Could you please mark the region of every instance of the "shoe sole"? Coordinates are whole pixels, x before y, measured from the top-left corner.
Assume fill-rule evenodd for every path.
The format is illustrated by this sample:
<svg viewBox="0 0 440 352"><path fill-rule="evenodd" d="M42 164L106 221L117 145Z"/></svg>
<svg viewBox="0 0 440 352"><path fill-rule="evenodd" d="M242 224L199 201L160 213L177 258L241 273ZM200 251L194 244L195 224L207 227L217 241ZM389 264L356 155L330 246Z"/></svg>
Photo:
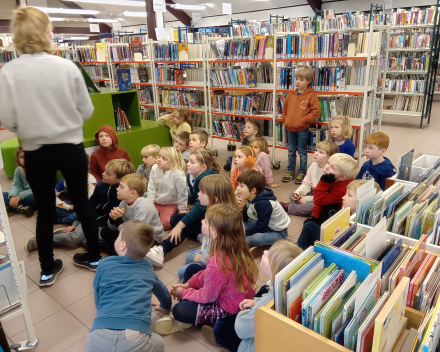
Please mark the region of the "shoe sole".
<svg viewBox="0 0 440 352"><path fill-rule="evenodd" d="M157 320L154 326L155 331L159 334L164 335L172 334L173 333L178 331L176 330L175 332L173 328L174 327L172 321L170 320Z"/></svg>
<svg viewBox="0 0 440 352"><path fill-rule="evenodd" d="M95 267L93 268L86 264L81 263L83 262L78 262L73 259L74 266L75 265L81 267L86 268L91 271L96 273L97 267Z"/></svg>
<svg viewBox="0 0 440 352"><path fill-rule="evenodd" d="M221 347L216 341L215 338L213 331L213 327L205 325L203 325L201 329L202 333L202 334L207 341L212 345L214 346Z"/></svg>
<svg viewBox="0 0 440 352"><path fill-rule="evenodd" d="M159 262L154 259L147 256L145 257L150 260L153 266L159 268L163 268L163 262Z"/></svg>
<svg viewBox="0 0 440 352"><path fill-rule="evenodd" d="M37 246L34 250L30 251L28 250L27 245L30 241L31 239L29 240L25 243L24 248L25 252L28 254L32 252L37 250L38 248Z"/></svg>
<svg viewBox="0 0 440 352"><path fill-rule="evenodd" d="M55 282L57 277L64 269L64 264L61 269L62 270L60 270L55 274L53 275L55 275L53 281L52 281L49 283L45 283L41 284L39 281L38 285L41 287L43 287L52 286Z"/></svg>
<svg viewBox="0 0 440 352"><path fill-rule="evenodd" d="M282 179L282 182L287 183L293 181L293 179L287 180Z"/></svg>

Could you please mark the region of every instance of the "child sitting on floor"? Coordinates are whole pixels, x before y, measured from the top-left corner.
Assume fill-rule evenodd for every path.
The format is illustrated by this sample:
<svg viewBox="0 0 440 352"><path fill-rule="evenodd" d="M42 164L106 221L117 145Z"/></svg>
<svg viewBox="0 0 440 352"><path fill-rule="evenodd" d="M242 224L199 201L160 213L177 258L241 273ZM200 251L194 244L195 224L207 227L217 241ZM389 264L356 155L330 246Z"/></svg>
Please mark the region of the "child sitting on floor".
<svg viewBox="0 0 440 352"><path fill-rule="evenodd" d="M245 228L246 242L251 247L271 245L276 241L280 239L285 239L288 235L287 230L291 220L277 200L271 189L265 188L265 179L263 174L255 170L249 170L239 175L236 193L238 202L240 207L244 204L243 211L243 219Z"/></svg>
<svg viewBox="0 0 440 352"><path fill-rule="evenodd" d="M239 175L248 170L254 170L259 171L255 166L256 160L255 155L253 149L249 146L240 146L236 151L233 159L233 163L235 167L231 173L230 181L234 190L237 188L238 183L237 179Z"/></svg>
<svg viewBox="0 0 440 352"><path fill-rule="evenodd" d="M186 167L181 153L175 147L165 147L160 150L157 164L153 165L150 177L150 182L148 183L147 200L153 204L159 214L161 222L165 231L172 229L170 223L171 216L177 212L182 213L187 213L188 196L185 173Z"/></svg>
<svg viewBox="0 0 440 352"><path fill-rule="evenodd" d="M190 146L191 151L193 151L201 149L206 149L208 142L208 135L206 131L202 130L197 130L199 131L194 131L190 133L189 148Z"/></svg>
<svg viewBox="0 0 440 352"><path fill-rule="evenodd" d="M338 147L333 141L323 140L316 146L316 150L314 154L314 161L307 171L307 173L300 187L299 187L293 192L289 196L291 202L287 203L280 202L280 203L289 215L302 216L310 216L314 207L313 198L313 190L317 185L324 171L324 169L330 157L338 152Z"/></svg>
<svg viewBox="0 0 440 352"><path fill-rule="evenodd" d="M156 144L150 144L146 146L141 150L142 163L143 162L138 168L136 172L136 173L141 175L145 177L148 183L150 181L149 180L152 168L157 162L158 157L159 155L160 147Z"/></svg>
<svg viewBox="0 0 440 352"><path fill-rule="evenodd" d="M173 140L174 141L179 134L184 131L188 132L192 132L193 122L190 112L187 107L177 107L173 113L164 115L160 117L156 121L158 125L166 125L169 129L170 134Z"/></svg>
<svg viewBox="0 0 440 352"><path fill-rule="evenodd" d="M347 116L336 116L330 120L330 126L331 138L337 145L339 149L339 153L344 153L349 155L354 158L355 149L356 149L353 143L350 139L352 137L353 131L351 124L350 118Z"/></svg>
<svg viewBox="0 0 440 352"><path fill-rule="evenodd" d="M118 256L108 257L101 260L93 283L97 314L87 338L86 347L87 352L113 351L117 352L130 351L137 351L150 352L163 351L165 344L161 336L150 330L152 309L151 300L153 294L159 299L162 309L169 309L172 303L167 289L163 282L158 279L149 260L144 258L153 243L155 235L154 229L147 223L137 220L130 220L121 225L121 231L114 244L115 250Z"/></svg>
<svg viewBox="0 0 440 352"><path fill-rule="evenodd" d="M161 334L170 334L190 327L194 324L198 326L207 325L214 326L219 319L235 315L239 312L239 303L244 299L254 298L255 290L255 284L258 277L258 269L245 242L241 213L237 207L229 204L216 204L209 207L206 213L206 217L202 222L202 231L204 235L213 238L210 252L211 256L207 263L206 269L197 273L185 284L173 284L169 295L182 300L174 306L171 314L156 321L155 330Z"/></svg>
<svg viewBox="0 0 440 352"><path fill-rule="evenodd" d="M8 215L11 216L15 213L23 214L29 217L33 216L34 210L37 206L36 202L29 184L26 178L25 167L25 153L22 147L20 145L15 152L16 161L18 166L15 170L12 184L9 192L3 192L4 201Z"/></svg>
<svg viewBox="0 0 440 352"><path fill-rule="evenodd" d="M274 184L273 181L272 164L269 157L269 149L267 141L263 137L258 137L251 142L249 146L253 149L256 156L256 166L259 171L263 173L266 179L266 183L267 187L276 188L281 186L278 184Z"/></svg>
<svg viewBox="0 0 440 352"><path fill-rule="evenodd" d="M185 164L187 164L188 163L189 155L191 151L189 144L190 138L190 133L185 131L183 131L178 134L174 142L174 147L180 151L184 160Z"/></svg>
<svg viewBox="0 0 440 352"><path fill-rule="evenodd" d="M100 148L92 153L91 157L90 166L90 172L98 181L102 181L102 175L105 170L105 166L110 160L122 158L128 160L126 161L131 161L129 156L125 149L118 147L118 139L115 131L112 127L108 125L103 125L98 131L95 135L95 141L99 144Z"/></svg>

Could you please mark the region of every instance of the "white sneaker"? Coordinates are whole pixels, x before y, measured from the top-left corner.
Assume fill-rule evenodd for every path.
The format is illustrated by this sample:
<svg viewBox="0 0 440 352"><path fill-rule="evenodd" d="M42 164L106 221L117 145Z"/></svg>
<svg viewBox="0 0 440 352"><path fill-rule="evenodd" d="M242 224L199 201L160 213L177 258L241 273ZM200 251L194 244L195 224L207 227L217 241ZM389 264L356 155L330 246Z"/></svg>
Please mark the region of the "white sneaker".
<svg viewBox="0 0 440 352"><path fill-rule="evenodd" d="M154 327L157 333L164 335L170 334L190 328L193 324L189 324L180 322L175 319L174 318L172 314L168 315L170 316L165 316L162 318L156 321Z"/></svg>
<svg viewBox="0 0 440 352"><path fill-rule="evenodd" d="M164 255L162 246L155 246L153 247L152 247L148 253L147 252L146 258L150 259L151 262L153 266L157 267L162 268L164 263Z"/></svg>

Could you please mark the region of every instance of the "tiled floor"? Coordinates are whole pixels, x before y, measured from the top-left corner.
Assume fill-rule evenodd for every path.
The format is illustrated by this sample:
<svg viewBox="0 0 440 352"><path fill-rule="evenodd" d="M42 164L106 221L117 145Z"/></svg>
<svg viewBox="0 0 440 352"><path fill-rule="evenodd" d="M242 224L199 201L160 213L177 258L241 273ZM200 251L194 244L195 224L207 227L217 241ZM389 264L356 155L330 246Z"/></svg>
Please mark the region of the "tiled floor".
<svg viewBox="0 0 440 352"><path fill-rule="evenodd" d="M29 305L36 335L40 342L34 351L45 352L84 352L87 332L91 326L96 313L92 283L95 275L87 270L78 268L72 264L72 256L78 252L82 252L82 248L55 248L54 255L64 261L65 269L53 287L41 289L36 285L40 272L37 253L26 254L23 249L23 245L27 239L34 236L36 216L28 219L21 215L15 215L10 218L10 223L18 258L24 261L26 269ZM382 130L390 135L391 143L387 155L394 164L399 155L414 147L417 156L422 153L440 154L440 102L435 102L433 111L432 124L419 131L417 119L387 116L384 120ZM186 351L197 352L223 350L209 344L203 337L200 330L195 326L188 330L164 337L166 344L166 351ZM185 263L185 254L192 248L199 247L198 243L188 240L168 255L163 269L155 271L160 279L168 286L178 281L177 269ZM277 150L277 159L281 161L281 170L274 170L274 181L283 185L273 191L280 201L288 201L289 193L296 188L293 184L282 184L281 180L287 164L287 150ZM4 324L4 328L9 339L14 343L27 338L24 322L21 316ZM293 217L289 229L289 235L293 240L298 237L302 227L303 218ZM215 140L214 146L219 152L218 163L223 166L226 157L233 154L227 151L223 141ZM0 183L3 191L7 191L12 183L0 169ZM10 139L12 134L6 131L0 131L0 141ZM269 278L261 271L257 285L261 286ZM153 323L163 314L153 312ZM0 247L0 253L5 253L6 247ZM313 157L309 154L309 165ZM257 264L261 258L256 258ZM228 174L222 169L223 174Z"/></svg>

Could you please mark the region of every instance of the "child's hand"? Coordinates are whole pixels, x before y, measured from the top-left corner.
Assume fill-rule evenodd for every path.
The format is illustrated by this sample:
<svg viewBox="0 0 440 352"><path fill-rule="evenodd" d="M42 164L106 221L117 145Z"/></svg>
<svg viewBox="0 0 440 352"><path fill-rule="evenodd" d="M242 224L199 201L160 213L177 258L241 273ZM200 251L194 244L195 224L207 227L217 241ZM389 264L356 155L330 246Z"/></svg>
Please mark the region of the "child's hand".
<svg viewBox="0 0 440 352"><path fill-rule="evenodd" d="M254 307L256 303L257 302L253 299L244 299L241 303L240 301L239 307L241 311L245 309Z"/></svg>
<svg viewBox="0 0 440 352"><path fill-rule="evenodd" d="M20 200L21 199L20 196L12 196L11 198L10 196L10 200L9 205L14 208L17 208Z"/></svg>
<svg viewBox="0 0 440 352"><path fill-rule="evenodd" d="M69 210L72 211L73 211L74 207L73 205L70 205Z"/></svg>
<svg viewBox="0 0 440 352"><path fill-rule="evenodd" d="M184 284L178 284L172 285L172 290L170 290L170 294L176 299L180 299L181 293L182 290L190 287L188 283Z"/></svg>
<svg viewBox="0 0 440 352"><path fill-rule="evenodd" d="M68 227L65 229L65 232L71 232L75 230L76 226L72 225Z"/></svg>
<svg viewBox="0 0 440 352"><path fill-rule="evenodd" d="M181 235L182 229L178 224L170 231L167 238L170 238L170 242L173 242L174 239L175 241L176 246L181 240Z"/></svg>
<svg viewBox="0 0 440 352"><path fill-rule="evenodd" d="M297 203L300 204L304 204L304 202L303 197L300 196L298 200L297 198Z"/></svg>
<svg viewBox="0 0 440 352"><path fill-rule="evenodd" d="M163 311L166 310L160 307L160 302L156 299L152 299L151 303L154 310L157 311Z"/></svg>
<svg viewBox="0 0 440 352"><path fill-rule="evenodd" d="M293 198L294 200L298 200L302 197L297 193L293 193Z"/></svg>
<svg viewBox="0 0 440 352"><path fill-rule="evenodd" d="M282 186L279 184L272 184L271 188L277 188Z"/></svg>
<svg viewBox="0 0 440 352"><path fill-rule="evenodd" d="M118 218L122 217L125 211L125 209L124 208L114 207L110 212L109 216L114 220L118 219Z"/></svg>
<svg viewBox="0 0 440 352"><path fill-rule="evenodd" d="M201 254L197 253L194 258L194 262L200 262Z"/></svg>

